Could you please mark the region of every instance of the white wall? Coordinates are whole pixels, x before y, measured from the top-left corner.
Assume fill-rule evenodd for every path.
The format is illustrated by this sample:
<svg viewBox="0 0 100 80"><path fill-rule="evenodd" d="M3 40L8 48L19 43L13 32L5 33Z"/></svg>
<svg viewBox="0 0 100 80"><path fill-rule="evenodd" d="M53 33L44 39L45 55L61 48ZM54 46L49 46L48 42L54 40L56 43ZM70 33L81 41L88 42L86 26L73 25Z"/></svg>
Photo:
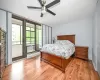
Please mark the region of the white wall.
<svg viewBox="0 0 100 80"><path fill-rule="evenodd" d="M6 12L1 10L0 11L0 28L2 28L5 32L6 30Z"/></svg>
<svg viewBox="0 0 100 80"><path fill-rule="evenodd" d="M75 21L70 23L61 25L57 25L51 28L53 28L53 37L56 37L58 35L62 35L75 34L76 39L76 43L75 41L76 45L81 46L88 46L89 48L89 59L92 59L92 31L93 23L92 25L93 21L93 18L91 18L93 17L82 20Z"/></svg>
<svg viewBox="0 0 100 80"><path fill-rule="evenodd" d="M42 28L43 32L43 45L47 44L46 43L46 34L45 36L46 32L45 29L45 25L42 25L43 30Z"/></svg>
<svg viewBox="0 0 100 80"><path fill-rule="evenodd" d="M8 40L7 39L8 43L7 41L8 46L7 44L8 51L7 55L8 53L8 64L11 64L12 62L12 14L8 12L7 15L7 30L8 36L7 34L8 38L7 36Z"/></svg>
<svg viewBox="0 0 100 80"><path fill-rule="evenodd" d="M7 50L6 52L7 62L6 60L7 64L11 64L12 62L12 57L11 59L12 53L12 49L11 51L12 47L12 43L11 45L12 41L11 43L12 39L12 36L11 38L12 35L11 36L12 31L11 25L12 26L11 24L13 23L11 22L12 14L11 13L1 10L0 11L0 27L5 31L6 31L7 36L6 34L7 43L6 50Z"/></svg>
<svg viewBox="0 0 100 80"><path fill-rule="evenodd" d="M93 43L94 43L93 46L94 44L93 51L93 57L94 55L93 59L93 63L96 68L96 69L99 73L100 75L100 0L98 0L98 2L95 14L94 23L94 30Z"/></svg>

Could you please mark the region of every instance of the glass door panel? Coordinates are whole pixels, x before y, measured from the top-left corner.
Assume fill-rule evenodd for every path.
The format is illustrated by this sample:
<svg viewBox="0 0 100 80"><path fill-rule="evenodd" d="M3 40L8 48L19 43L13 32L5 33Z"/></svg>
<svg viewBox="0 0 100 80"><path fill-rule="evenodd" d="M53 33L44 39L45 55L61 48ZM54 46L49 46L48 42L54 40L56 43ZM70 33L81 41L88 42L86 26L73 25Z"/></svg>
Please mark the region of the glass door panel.
<svg viewBox="0 0 100 80"><path fill-rule="evenodd" d="M31 23L26 22L26 41L27 53L31 53L35 51L35 25Z"/></svg>
<svg viewBox="0 0 100 80"><path fill-rule="evenodd" d="M34 46L30 45L28 46L27 47L27 53L32 53L34 48L36 48Z"/></svg>
<svg viewBox="0 0 100 80"><path fill-rule="evenodd" d="M30 31L26 31L26 37L31 37Z"/></svg>
<svg viewBox="0 0 100 80"><path fill-rule="evenodd" d="M26 27L26 30L30 30L30 27Z"/></svg>
<svg viewBox="0 0 100 80"><path fill-rule="evenodd" d="M41 49L42 47L42 26L38 25L36 25L36 49L37 51Z"/></svg>
<svg viewBox="0 0 100 80"><path fill-rule="evenodd" d="M23 56L22 45L22 31L23 21L16 19L12 18L12 59L13 59Z"/></svg>
<svg viewBox="0 0 100 80"><path fill-rule="evenodd" d="M30 36L31 34L31 38L35 38L35 32L32 32L32 30Z"/></svg>
<svg viewBox="0 0 100 80"><path fill-rule="evenodd" d="M31 31L35 31L35 28L31 27Z"/></svg>
<svg viewBox="0 0 100 80"><path fill-rule="evenodd" d="M35 45L35 38L31 38L31 44Z"/></svg>
<svg viewBox="0 0 100 80"><path fill-rule="evenodd" d="M26 44L30 44L30 38L26 38Z"/></svg>

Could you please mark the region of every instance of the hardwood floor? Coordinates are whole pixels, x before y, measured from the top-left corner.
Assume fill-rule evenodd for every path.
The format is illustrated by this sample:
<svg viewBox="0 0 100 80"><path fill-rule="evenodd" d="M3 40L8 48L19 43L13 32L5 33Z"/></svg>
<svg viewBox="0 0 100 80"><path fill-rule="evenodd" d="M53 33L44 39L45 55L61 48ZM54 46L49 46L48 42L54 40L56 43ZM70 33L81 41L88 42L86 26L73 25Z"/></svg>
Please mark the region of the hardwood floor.
<svg viewBox="0 0 100 80"><path fill-rule="evenodd" d="M34 58L21 60L21 61L13 63L13 64L7 67L3 75L3 79L1 80L100 80L94 69L92 64L90 62L84 61L80 59L74 58L69 64L66 68L66 72L64 73L63 73L59 70L48 64L42 61L40 61L40 57L36 57Z"/></svg>

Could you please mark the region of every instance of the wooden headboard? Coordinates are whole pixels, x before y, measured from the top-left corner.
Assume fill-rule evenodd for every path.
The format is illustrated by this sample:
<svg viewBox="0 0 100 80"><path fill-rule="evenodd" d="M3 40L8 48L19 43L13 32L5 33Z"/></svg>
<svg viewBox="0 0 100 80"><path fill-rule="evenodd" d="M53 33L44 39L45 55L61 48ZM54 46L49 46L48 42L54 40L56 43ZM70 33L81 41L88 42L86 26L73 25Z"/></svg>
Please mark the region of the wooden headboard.
<svg viewBox="0 0 100 80"><path fill-rule="evenodd" d="M57 35L57 40L68 40L75 44L75 35L59 35L58 37Z"/></svg>

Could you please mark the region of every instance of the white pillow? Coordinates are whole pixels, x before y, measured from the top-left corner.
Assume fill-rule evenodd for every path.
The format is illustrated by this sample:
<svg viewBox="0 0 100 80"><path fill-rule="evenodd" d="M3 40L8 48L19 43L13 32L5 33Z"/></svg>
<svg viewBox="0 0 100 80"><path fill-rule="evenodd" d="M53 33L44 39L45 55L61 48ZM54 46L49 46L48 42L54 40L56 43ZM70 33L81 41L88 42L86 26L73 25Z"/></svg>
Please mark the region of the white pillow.
<svg viewBox="0 0 100 80"><path fill-rule="evenodd" d="M65 45L72 44L74 44L68 40L58 40L54 43L57 44Z"/></svg>

